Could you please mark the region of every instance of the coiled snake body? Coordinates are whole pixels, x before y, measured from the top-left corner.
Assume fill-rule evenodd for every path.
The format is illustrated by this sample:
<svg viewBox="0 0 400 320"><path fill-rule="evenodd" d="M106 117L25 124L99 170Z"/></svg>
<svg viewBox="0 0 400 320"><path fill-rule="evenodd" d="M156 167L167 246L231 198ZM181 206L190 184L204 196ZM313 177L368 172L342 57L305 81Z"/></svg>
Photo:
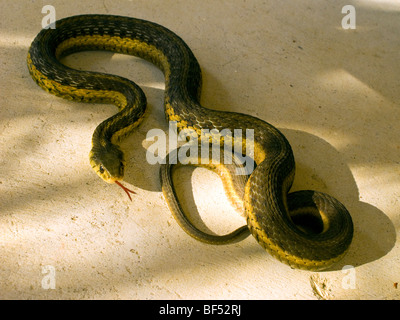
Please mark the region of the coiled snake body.
<svg viewBox="0 0 400 320"><path fill-rule="evenodd" d="M249 231L264 248L281 261L292 267L311 270L320 270L329 267L344 255L352 241L353 229L351 217L343 205L331 196L316 191L302 191L288 193L294 178L295 163L291 147L284 135L273 126L257 118L244 114L211 110L200 105L201 72L198 62L189 48L182 39L169 30L152 22L126 17L106 15L83 15L65 18L56 22L56 29L43 29L31 44L28 55L28 68L34 80L48 92L64 98L85 102L112 103L119 107L119 112L99 125L93 133L90 162L94 170L104 181L120 183L124 174L125 159L117 143L139 124L145 112L146 99L141 89L132 81L114 75L70 69L60 62L60 58L75 52L89 50L104 50L134 55L152 62L162 70L165 76L165 111L167 120L176 121L178 130L191 129L200 136L202 129L216 130L254 129L254 135L251 139L254 149L254 160L257 166L248 179L243 181L244 203L247 225L226 236L207 235L192 224L181 209L171 181L170 158L161 168L160 174L163 192L175 218L185 231L198 240L216 244L234 242ZM315 222L319 230L311 232L297 225L304 217ZM241 143L243 153L246 153L246 143L250 138L245 135L239 142L233 136L233 143ZM227 174L224 179L234 179L234 174ZM123 187L129 196L130 190ZM204 137L200 141L206 143Z"/></svg>

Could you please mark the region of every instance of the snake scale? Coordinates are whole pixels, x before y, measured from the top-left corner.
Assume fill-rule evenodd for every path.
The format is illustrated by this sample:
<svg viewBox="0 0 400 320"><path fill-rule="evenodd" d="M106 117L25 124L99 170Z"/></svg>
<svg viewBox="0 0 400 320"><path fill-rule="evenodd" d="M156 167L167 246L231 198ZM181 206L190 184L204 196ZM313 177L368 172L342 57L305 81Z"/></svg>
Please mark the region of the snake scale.
<svg viewBox="0 0 400 320"><path fill-rule="evenodd" d="M350 214L339 201L324 193L313 191L300 191L289 193L294 178L295 162L291 146L283 134L272 125L260 119L245 114L215 110L203 107L200 103L201 71L198 62L192 52L183 40L170 30L153 22L127 17L107 15L81 15L62 19L56 22L56 29L42 29L32 43L27 58L29 71L36 83L50 93L68 99L77 101L115 104L120 111L98 125L93 134L90 155L90 163L95 172L105 181L119 184L129 196L132 192L120 183L124 176L125 160L119 142L137 126L143 118L146 107L146 98L142 90L132 81L115 75L75 70L62 64L60 59L74 52L93 50L103 50L133 55L149 60L163 71L165 78L165 112L167 120L177 122L178 131L189 129L201 136L202 130L243 129L254 129L254 137L242 136L240 141L233 137L222 137L221 141L231 139L234 144L241 143L243 154L246 154L246 142L251 142L254 147L254 159L256 167L249 177L243 180L241 189L247 225L225 236L211 235L205 233L192 224L180 207L171 179L171 169L173 165L169 156L167 162L161 166L160 174L163 193L172 212L181 227L191 236L206 243L219 244L234 242L250 232L262 247L278 259L294 268L313 270L326 269L343 257L351 244L353 233L353 224ZM314 228L301 227L301 221L312 221ZM235 179L234 174L227 173L224 179ZM198 140L202 143L212 141L203 137ZM222 163L218 168L222 171L228 167ZM233 184L226 183L227 188Z"/></svg>

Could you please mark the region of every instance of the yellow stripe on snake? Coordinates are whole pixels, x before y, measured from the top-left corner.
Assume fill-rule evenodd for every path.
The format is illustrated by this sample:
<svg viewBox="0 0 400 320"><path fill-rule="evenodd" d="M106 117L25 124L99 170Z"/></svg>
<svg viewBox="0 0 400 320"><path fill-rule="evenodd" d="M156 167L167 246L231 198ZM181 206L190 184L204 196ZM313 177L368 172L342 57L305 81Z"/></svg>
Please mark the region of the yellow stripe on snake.
<svg viewBox="0 0 400 320"><path fill-rule="evenodd" d="M83 15L65 18L56 22L56 29L43 29L31 44L28 56L28 66L30 73L39 86L51 93L64 98L78 101L115 104L119 109L118 113L98 125L93 134L90 162L96 173L105 181L120 184L130 197L130 191L120 183L124 175L125 160L119 144L120 140L133 131L143 118L146 106L145 94L134 82L118 76L101 73L75 70L60 63L60 58L75 52L90 50L104 50L138 56L152 62L163 71L165 78L165 113L168 121L176 121L178 130L191 129L200 134L202 130L241 129L243 133L247 129L255 130L250 142L254 145L254 159L256 167L249 177L241 180L239 190L243 196L247 225L225 236L211 235L205 233L192 224L180 207L171 179L171 159L161 166L160 174L163 193L172 212L179 224L188 234L201 241L214 244L228 243L240 240L250 231L261 246L281 261L295 268L319 270L328 268L345 254L352 240L353 232L352 220L348 212L340 202L326 194L314 191L301 191L289 193L294 178L295 164L292 150L289 143L282 133L269 123L249 115L208 109L200 105L201 71L199 65L191 50L179 36L164 27L151 22L133 18L107 15ZM223 173L224 187L232 190L233 180L238 178L222 163L212 169ZM242 153L246 154L246 143L250 138L244 135L240 141L232 141L242 145ZM314 221L317 225L317 230L306 226L300 227L299 221ZM204 137L201 142L206 143Z"/></svg>

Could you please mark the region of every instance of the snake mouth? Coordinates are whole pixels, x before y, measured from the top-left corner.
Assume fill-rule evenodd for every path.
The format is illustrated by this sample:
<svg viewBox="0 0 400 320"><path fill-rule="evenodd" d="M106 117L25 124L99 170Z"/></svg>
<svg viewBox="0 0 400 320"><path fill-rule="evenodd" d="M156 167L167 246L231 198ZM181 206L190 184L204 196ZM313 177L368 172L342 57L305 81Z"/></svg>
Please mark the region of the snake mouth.
<svg viewBox="0 0 400 320"><path fill-rule="evenodd" d="M124 190L128 196L131 201L132 201L132 199L130 193L135 194L137 193L129 189L122 185L123 184L116 180L114 182Z"/></svg>

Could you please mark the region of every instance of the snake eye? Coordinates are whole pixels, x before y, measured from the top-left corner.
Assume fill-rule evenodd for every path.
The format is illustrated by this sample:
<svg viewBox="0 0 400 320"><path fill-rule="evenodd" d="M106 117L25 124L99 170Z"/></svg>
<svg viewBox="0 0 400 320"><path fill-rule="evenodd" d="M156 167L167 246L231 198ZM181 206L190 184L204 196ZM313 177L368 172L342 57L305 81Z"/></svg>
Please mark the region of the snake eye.
<svg viewBox="0 0 400 320"><path fill-rule="evenodd" d="M105 170L103 166L101 165L100 164L99 171L102 175L103 174Z"/></svg>

